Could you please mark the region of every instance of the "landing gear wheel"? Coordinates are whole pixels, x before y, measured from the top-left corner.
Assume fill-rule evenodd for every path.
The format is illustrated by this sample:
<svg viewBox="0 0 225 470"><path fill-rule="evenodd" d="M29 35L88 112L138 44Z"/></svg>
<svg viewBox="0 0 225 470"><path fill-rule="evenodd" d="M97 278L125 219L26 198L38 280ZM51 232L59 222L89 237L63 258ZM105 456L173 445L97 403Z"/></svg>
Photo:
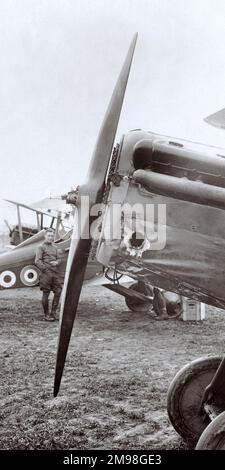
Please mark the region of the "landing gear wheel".
<svg viewBox="0 0 225 470"><path fill-rule="evenodd" d="M169 315L170 319L176 319L180 317L183 311L183 303L182 296L178 294L166 291L164 291L163 294L166 301L167 314Z"/></svg>
<svg viewBox="0 0 225 470"><path fill-rule="evenodd" d="M200 358L184 366L175 376L169 388L167 398L167 409L170 420L175 430L179 433L181 437L188 441L196 442L210 421L208 417L204 412L199 413L204 390L211 381L223 357L214 356L214 357Z"/></svg>
<svg viewBox="0 0 225 470"><path fill-rule="evenodd" d="M219 415L206 427L199 440L196 447L196 450L225 450L225 412L224 412Z"/></svg>
<svg viewBox="0 0 225 470"><path fill-rule="evenodd" d="M152 307L152 302L151 300L147 301L143 301L138 299L129 297L125 297L125 301L127 306L131 311L136 312L146 312L151 311ZM140 287L140 283L134 283L128 288L138 292L142 293L146 295L153 295L153 291L149 286L149 292L147 292L147 287L145 288Z"/></svg>

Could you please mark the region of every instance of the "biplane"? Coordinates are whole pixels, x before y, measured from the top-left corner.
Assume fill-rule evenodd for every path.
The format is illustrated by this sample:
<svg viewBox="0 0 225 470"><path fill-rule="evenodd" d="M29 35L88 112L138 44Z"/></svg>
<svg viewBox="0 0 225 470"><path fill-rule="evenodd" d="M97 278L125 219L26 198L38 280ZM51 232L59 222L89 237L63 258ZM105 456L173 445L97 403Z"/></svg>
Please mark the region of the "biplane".
<svg viewBox="0 0 225 470"><path fill-rule="evenodd" d="M17 213L17 224L12 226L9 223L5 218L5 223L9 230L10 243L12 246L16 246L36 234L42 230L50 227L55 230L55 240L67 232L71 226L67 224L71 211L60 210L60 199L52 198L46 198L29 205L7 199L5 201L15 206ZM36 224L34 225L22 223L21 208L35 214L36 218Z"/></svg>
<svg viewBox="0 0 225 470"><path fill-rule="evenodd" d="M71 239L72 230L71 221L71 215L74 209L69 204L65 210L60 199L46 198L42 200L29 205L9 200L6 201L16 206L18 219L16 224L11 227L7 220L6 223L10 231L10 246L6 246L4 252L0 254L0 290L5 289L32 287L37 286L39 282L39 271L34 262L37 248L43 242L46 228L53 228L55 235L55 242L62 255L62 261L60 265L60 271L64 277L66 265ZM102 269L100 264L90 260L85 277L88 280L93 278L100 273L102 274ZM36 215L36 225L29 225L22 222L21 212L22 208ZM45 207L44 211L41 207Z"/></svg>
<svg viewBox="0 0 225 470"><path fill-rule="evenodd" d="M128 52L103 121L91 161L86 184L78 188L75 196L77 209L75 213L74 230L68 256L62 301L60 329L55 372L54 397L58 394L86 268L90 254L96 261L116 272L110 288L121 294L118 278L123 274L128 275L146 288L153 285L165 290L225 309L224 273L225 269L225 150L155 133L138 129L128 132L116 146L114 142L136 43L137 35L135 35ZM168 394L168 413L173 426L185 439L197 442L200 436L199 448L225 448L225 359L215 357L200 359L188 365L175 377ZM140 304L150 299L136 287L136 302ZM89 200L89 210L82 216L83 199ZM76 231L82 217L81 229ZM221 431L215 435L215 429ZM208 433L205 439L203 431Z"/></svg>

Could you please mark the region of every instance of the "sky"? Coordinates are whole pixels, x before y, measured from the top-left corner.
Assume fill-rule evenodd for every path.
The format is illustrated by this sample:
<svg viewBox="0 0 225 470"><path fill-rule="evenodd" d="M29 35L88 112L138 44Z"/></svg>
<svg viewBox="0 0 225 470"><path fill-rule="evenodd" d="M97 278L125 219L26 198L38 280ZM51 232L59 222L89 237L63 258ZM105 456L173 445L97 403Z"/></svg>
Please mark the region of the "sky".
<svg viewBox="0 0 225 470"><path fill-rule="evenodd" d="M47 196L63 194L84 181L100 125L123 61L134 33L138 30L139 36L118 131L118 141L123 133L135 128L141 128L168 135L225 147L225 131L213 128L203 122L203 118L225 106L225 0L127 0L0 0L0 210L0 226L7 217L11 223L16 219L15 209L1 200L7 198L29 203Z"/></svg>

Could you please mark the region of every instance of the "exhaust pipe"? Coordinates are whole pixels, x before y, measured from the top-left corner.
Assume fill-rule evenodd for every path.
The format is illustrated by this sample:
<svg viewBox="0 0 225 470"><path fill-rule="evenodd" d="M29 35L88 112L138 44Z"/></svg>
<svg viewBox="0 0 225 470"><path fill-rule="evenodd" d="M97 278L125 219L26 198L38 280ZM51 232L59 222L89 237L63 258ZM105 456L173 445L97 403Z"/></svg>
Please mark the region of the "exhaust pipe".
<svg viewBox="0 0 225 470"><path fill-rule="evenodd" d="M140 169L135 171L133 174L133 178L135 182L145 187L149 192L189 202L225 210L225 188L223 188L204 183L200 181L192 181L183 177L181 178L153 172L149 170L144 170Z"/></svg>

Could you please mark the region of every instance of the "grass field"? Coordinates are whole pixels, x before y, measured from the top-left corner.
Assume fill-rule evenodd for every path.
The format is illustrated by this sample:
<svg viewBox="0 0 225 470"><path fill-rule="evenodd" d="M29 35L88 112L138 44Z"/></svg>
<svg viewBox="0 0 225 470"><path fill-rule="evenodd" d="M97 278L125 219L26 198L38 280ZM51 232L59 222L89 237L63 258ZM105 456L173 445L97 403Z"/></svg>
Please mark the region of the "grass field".
<svg viewBox="0 0 225 470"><path fill-rule="evenodd" d="M83 292L60 391L57 398L53 398L52 392L58 331L58 322L49 324L42 320L39 290L35 288L5 291L0 292L1 352L0 385L1 389L0 400L0 449L102 449L106 448L125 449L171 449L186 448L186 444L181 440L169 423L166 410L166 397L169 384L175 373L186 363L200 356L219 354L223 354L225 339L224 329L225 318L222 311L208 308L208 320L197 324L179 321L157 322L151 319L148 314L132 313L126 309L123 298L100 287L85 287Z"/></svg>

